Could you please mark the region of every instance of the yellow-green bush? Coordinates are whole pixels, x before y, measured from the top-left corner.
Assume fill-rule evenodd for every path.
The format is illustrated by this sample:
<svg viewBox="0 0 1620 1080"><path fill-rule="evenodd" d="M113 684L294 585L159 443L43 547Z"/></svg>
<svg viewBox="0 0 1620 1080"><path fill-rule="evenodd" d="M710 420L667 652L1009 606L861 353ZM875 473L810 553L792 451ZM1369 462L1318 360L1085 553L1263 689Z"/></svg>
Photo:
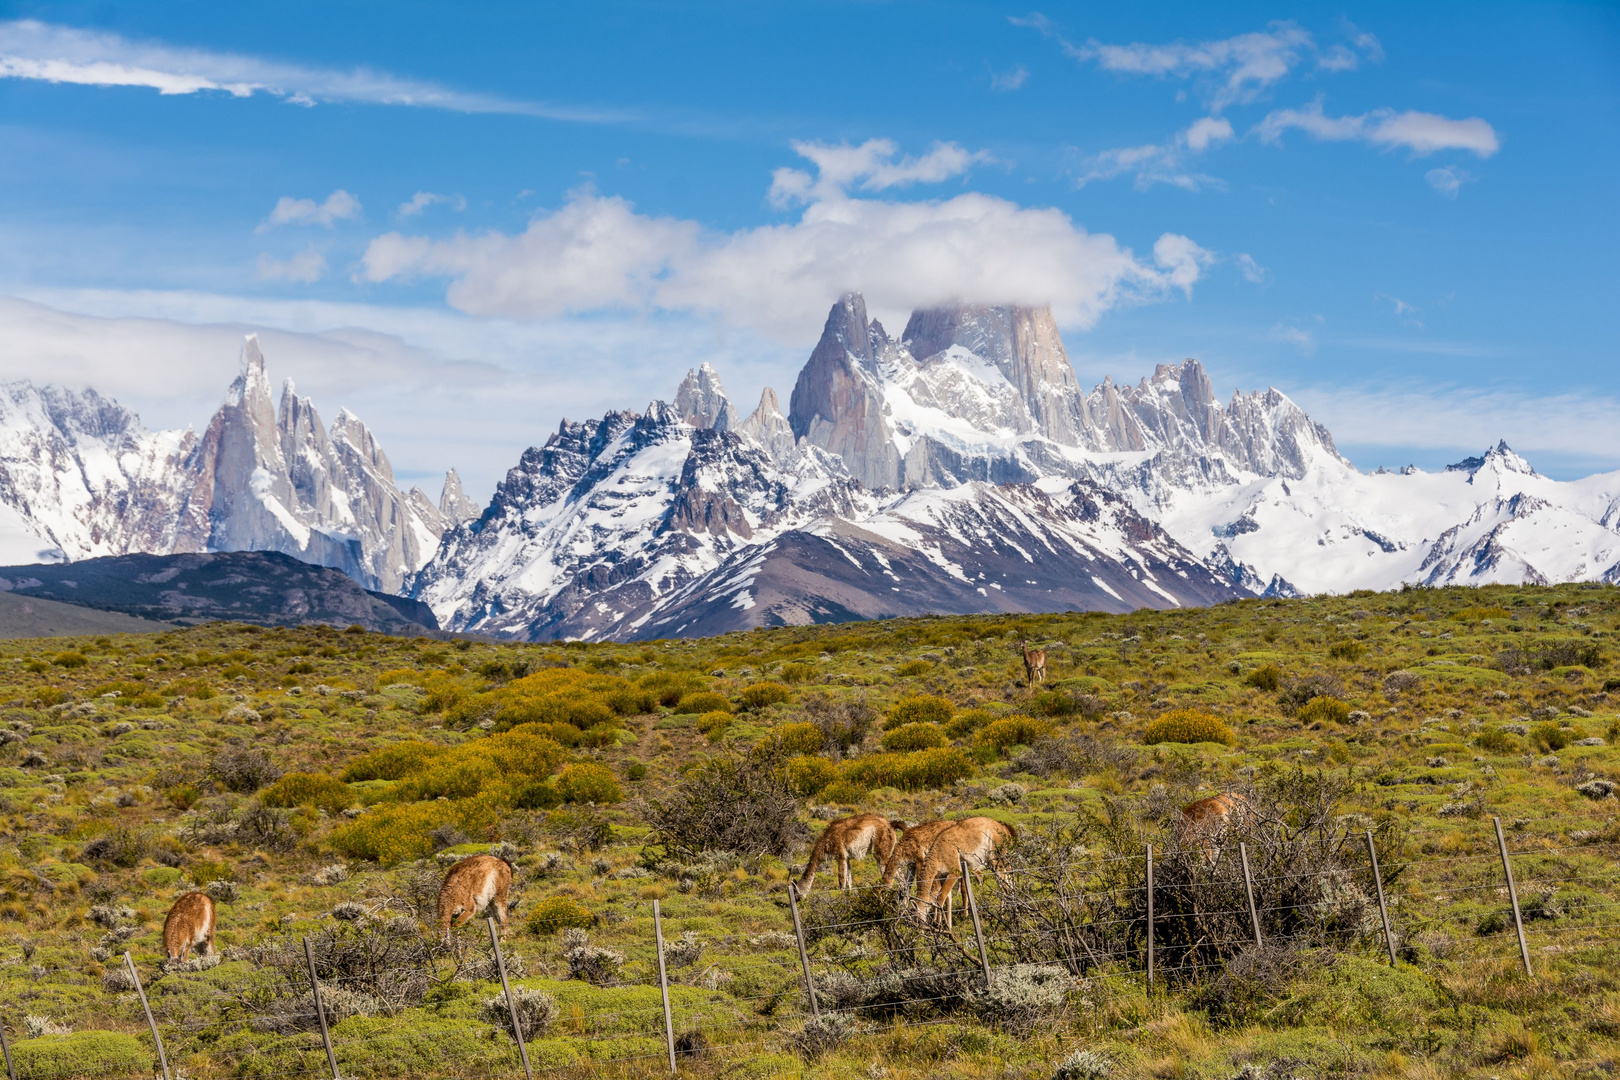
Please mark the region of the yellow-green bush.
<svg viewBox="0 0 1620 1080"><path fill-rule="evenodd" d="M638 681L637 685L653 694L658 704L667 707L674 707L684 695L703 689L703 679L694 672L679 672L655 671L643 675Z"/></svg>
<svg viewBox="0 0 1620 1080"><path fill-rule="evenodd" d="M402 861L424 858L432 853L432 832L443 826L451 826L473 835L487 833L497 819L499 807L496 799L488 794L469 799L398 804L380 804L352 823L335 829L329 838L333 849L349 857L375 860L385 866L392 866Z"/></svg>
<svg viewBox="0 0 1620 1080"><path fill-rule="evenodd" d="M732 712L731 702L722 694L710 691L701 691L684 695L673 710L677 714L701 714L715 712Z"/></svg>
<svg viewBox="0 0 1620 1080"><path fill-rule="evenodd" d="M456 747L438 748L435 758L404 778L389 793L390 800L406 802L440 798L463 799L487 790L494 791L514 783L544 778L555 772L565 756L563 748L554 740L524 725L507 732L473 740Z"/></svg>
<svg viewBox="0 0 1620 1080"><path fill-rule="evenodd" d="M563 896L552 896L538 900L527 918L526 925L532 933L542 936L554 935L567 927L585 929L594 925L596 918L590 910L576 900Z"/></svg>
<svg viewBox="0 0 1620 1080"><path fill-rule="evenodd" d="M1189 743L1206 742L1216 742L1229 744L1235 741L1233 734L1222 719L1208 712L1193 708L1178 708L1165 713L1149 724L1143 736L1143 742L1150 745L1165 742Z"/></svg>
<svg viewBox="0 0 1620 1080"><path fill-rule="evenodd" d="M771 734L777 747L788 754L813 754L821 749L824 739L823 733L817 725L807 722L793 722L777 726Z"/></svg>
<svg viewBox="0 0 1620 1080"><path fill-rule="evenodd" d="M1296 717L1302 722L1307 724L1319 722L1341 724L1347 722L1351 710L1348 704L1332 696L1320 695L1310 699L1300 710Z"/></svg>
<svg viewBox="0 0 1620 1080"><path fill-rule="evenodd" d="M994 714L984 708L970 708L957 713L944 728L944 733L951 738L964 738L996 719Z"/></svg>
<svg viewBox="0 0 1620 1080"><path fill-rule="evenodd" d="M785 767L787 780L794 793L801 796L814 796L834 782L838 777L837 767L826 758L808 755L800 755L789 760Z"/></svg>
<svg viewBox="0 0 1620 1080"><path fill-rule="evenodd" d="M699 731L712 741L718 741L733 721L734 717L729 711L715 710L700 714L696 721L696 726Z"/></svg>
<svg viewBox="0 0 1620 1080"><path fill-rule="evenodd" d="M71 669L82 668L88 664L88 660L82 653L70 651L57 654L51 662L57 666Z"/></svg>
<svg viewBox="0 0 1620 1080"><path fill-rule="evenodd" d="M911 751L929 749L948 745L948 738L937 723L920 722L903 725L885 732L881 740L883 748L890 751Z"/></svg>
<svg viewBox="0 0 1620 1080"><path fill-rule="evenodd" d="M1013 745L1028 745L1051 732L1051 725L1027 716L1011 716L995 720L980 729L973 738L975 747L988 748L1000 754Z"/></svg>
<svg viewBox="0 0 1620 1080"><path fill-rule="evenodd" d="M902 677L912 677L925 674L931 670L933 665L928 661L919 659L904 663L897 668L896 674Z"/></svg>
<svg viewBox="0 0 1620 1080"><path fill-rule="evenodd" d="M1536 724L1529 732L1529 737L1535 746L1545 752L1554 752L1564 749L1574 738L1573 734L1550 722Z"/></svg>
<svg viewBox="0 0 1620 1080"><path fill-rule="evenodd" d="M801 662L787 663L780 671L780 676L785 683L792 684L802 683L808 681L816 675L816 668L810 664Z"/></svg>
<svg viewBox="0 0 1620 1080"><path fill-rule="evenodd" d="M1245 684L1269 692L1274 692L1279 688L1281 681L1281 670L1274 664L1266 664L1252 670L1243 680Z"/></svg>
<svg viewBox="0 0 1620 1080"><path fill-rule="evenodd" d="M745 708L752 710L787 701L791 698L791 692L785 684L773 681L762 681L750 685L742 690L739 697Z"/></svg>
<svg viewBox="0 0 1620 1080"><path fill-rule="evenodd" d="M840 779L861 791L879 787L893 787L905 790L948 787L956 781L972 775L977 769L972 758L959 749L946 747L909 752L887 752L867 755L845 763L840 772Z"/></svg>
<svg viewBox="0 0 1620 1080"><path fill-rule="evenodd" d="M1521 744L1515 736L1508 732L1493 728L1485 730L1476 735L1474 741L1482 749L1499 754L1510 754L1517 753L1521 748Z"/></svg>
<svg viewBox="0 0 1620 1080"><path fill-rule="evenodd" d="M946 698L930 695L909 695L900 699L890 710L883 727L888 730L912 723L933 723L943 726L950 721L954 713L954 705Z"/></svg>
<svg viewBox="0 0 1620 1080"><path fill-rule="evenodd" d="M622 796L615 776L606 766L585 761L564 766L554 779L555 788L564 803L592 803L602 805L619 802Z"/></svg>
<svg viewBox="0 0 1620 1080"><path fill-rule="evenodd" d="M48 1035L16 1041L9 1046L19 1080L41 1080L45 1078L75 1076L124 1076L153 1071L153 1054L139 1039L129 1034L107 1031L83 1031L62 1035Z"/></svg>
<svg viewBox="0 0 1620 1080"><path fill-rule="evenodd" d="M425 767L429 760L444 751L444 746L421 741L409 741L381 747L349 762L341 774L341 779L347 782L374 780L396 780Z"/></svg>
<svg viewBox="0 0 1620 1080"><path fill-rule="evenodd" d="M283 808L302 806L314 806L334 816L354 804L354 793L341 780L322 774L294 772L285 774L275 783L261 793L261 800L265 806Z"/></svg>

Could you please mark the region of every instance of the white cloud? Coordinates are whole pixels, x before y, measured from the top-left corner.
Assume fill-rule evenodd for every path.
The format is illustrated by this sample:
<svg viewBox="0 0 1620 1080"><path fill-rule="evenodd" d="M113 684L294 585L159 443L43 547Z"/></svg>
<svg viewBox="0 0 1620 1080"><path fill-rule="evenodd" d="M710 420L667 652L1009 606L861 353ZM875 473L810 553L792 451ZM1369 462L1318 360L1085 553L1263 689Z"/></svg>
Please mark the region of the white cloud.
<svg viewBox="0 0 1620 1080"><path fill-rule="evenodd" d="M1167 143L1106 150L1086 160L1085 171L1077 180L1077 186L1134 173L1136 188L1145 189L1157 183L1164 183L1194 191L1213 186L1222 186L1222 181L1187 168L1188 156L1203 153L1215 145L1233 138L1234 131L1229 121L1221 117L1203 117L1184 131L1176 133Z"/></svg>
<svg viewBox="0 0 1620 1080"><path fill-rule="evenodd" d="M397 210L397 215L402 218L416 216L433 204L447 204L457 211L466 210L466 199L459 195L448 195L424 191L417 191L410 200L400 205Z"/></svg>
<svg viewBox="0 0 1620 1080"><path fill-rule="evenodd" d="M421 107L461 112L513 114L579 122L616 123L632 119L628 114L505 99L490 95L458 91L429 82L401 78L363 68L344 71L303 67L249 56L132 40L110 32L60 26L33 20L0 21L0 77L101 87L142 87L170 96L212 92L242 97L264 94L298 104L345 103Z"/></svg>
<svg viewBox="0 0 1620 1080"><path fill-rule="evenodd" d="M263 280L291 282L309 284L320 280L327 268L325 257L311 247L284 260L278 260L267 254L259 255L257 261L258 276Z"/></svg>
<svg viewBox="0 0 1620 1080"><path fill-rule="evenodd" d="M1290 344L1297 348L1302 355L1314 355L1317 345L1314 333L1310 330L1289 324L1277 323L1272 329L1270 336L1275 340Z"/></svg>
<svg viewBox="0 0 1620 1080"><path fill-rule="evenodd" d="M1004 92L1020 89L1026 84L1030 73L1023 64L1017 64L1011 71L1003 73L992 73L991 86L993 90Z"/></svg>
<svg viewBox="0 0 1620 1080"><path fill-rule="evenodd" d="M1239 253L1233 257L1243 278L1251 284L1263 284L1269 279L1269 271L1258 263L1252 256L1246 253Z"/></svg>
<svg viewBox="0 0 1620 1080"><path fill-rule="evenodd" d="M915 158L909 156L895 160L900 148L891 140L871 138L858 146L845 143L835 145L798 141L791 144L796 153L813 163L818 173L814 178L803 170L784 168L774 171L770 197L774 205L781 206L842 197L852 186L872 192L915 183L937 183L965 173L975 164L992 160L985 150L970 152L954 143L936 142L927 154Z"/></svg>
<svg viewBox="0 0 1620 1080"><path fill-rule="evenodd" d="M535 217L522 234L489 233L436 239L391 233L375 238L362 259L361 279L378 282L433 276L450 277L448 302L469 314L526 319L615 307L704 313L793 342L812 341L828 304L844 291L863 291L874 309L893 312L966 298L985 303L1052 304L1063 324L1086 328L1117 303L1157 299L1172 289L1187 293L1214 257L1188 238L1167 233L1155 243L1152 262L1139 259L1109 235L1088 233L1058 209L1025 208L1004 199L969 192L944 201L897 202L850 197L846 189L855 183L880 188L961 171L960 157L942 161L938 153L892 163L893 150L805 145L800 148L823 172L789 189L809 202L798 221L725 233L706 232L695 222L641 215L624 199L576 190L559 210ZM780 170L772 191L782 190Z"/></svg>
<svg viewBox="0 0 1620 1080"><path fill-rule="evenodd" d="M1422 329L1424 325L1423 321L1417 317L1420 313L1419 308L1397 297L1382 292L1378 292L1373 295L1374 302L1381 301L1391 304L1394 315L1404 325Z"/></svg>
<svg viewBox="0 0 1620 1080"><path fill-rule="evenodd" d="M1466 173L1454 168L1435 168L1425 173L1425 180L1434 191L1448 198L1454 199L1458 196L1462 183L1468 178Z"/></svg>
<svg viewBox="0 0 1620 1080"><path fill-rule="evenodd" d="M319 225L331 228L337 221L358 218L362 211L361 204L356 197L342 189L337 189L330 194L323 203L317 203L312 199L299 199L284 195L279 199L266 220L257 228L260 232L282 225Z"/></svg>
<svg viewBox="0 0 1620 1080"><path fill-rule="evenodd" d="M1492 156L1499 148L1499 139L1493 127L1482 118L1454 119L1434 114L1412 111L1398 113L1391 109L1383 109L1356 116L1330 117L1324 114L1321 98L1305 108L1276 110L1266 116L1254 130L1262 141L1279 145L1285 132L1295 128L1323 141L1358 141L1388 149L1406 148L1419 157L1442 150L1468 150L1482 158Z"/></svg>

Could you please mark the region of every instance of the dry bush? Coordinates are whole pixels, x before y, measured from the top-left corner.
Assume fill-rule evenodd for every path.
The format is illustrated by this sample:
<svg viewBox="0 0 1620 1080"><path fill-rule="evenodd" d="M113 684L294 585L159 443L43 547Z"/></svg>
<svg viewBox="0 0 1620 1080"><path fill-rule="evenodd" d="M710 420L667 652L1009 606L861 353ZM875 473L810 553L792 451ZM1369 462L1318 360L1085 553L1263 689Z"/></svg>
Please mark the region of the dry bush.
<svg viewBox="0 0 1620 1080"><path fill-rule="evenodd" d="M211 762L210 773L228 790L241 793L252 793L274 782L281 776L281 772L263 751L238 742L220 751Z"/></svg>
<svg viewBox="0 0 1620 1080"><path fill-rule="evenodd" d="M784 856L808 840L808 832L798 818L798 801L786 769L770 755L723 755L698 764L664 799L645 799L638 807L641 817L653 831L652 840L665 858L687 863L699 860L705 852L727 851L746 856Z"/></svg>
<svg viewBox="0 0 1620 1080"><path fill-rule="evenodd" d="M1125 770L1133 765L1137 756L1133 750L1118 743L1075 732L1066 732L1039 739L1016 758L1014 764L1017 770L1031 773L1044 779L1054 776L1076 778L1108 769Z"/></svg>
<svg viewBox="0 0 1620 1080"><path fill-rule="evenodd" d="M423 934L415 919L395 918L338 922L308 937L315 967L329 1009L342 1007L342 1002L331 995L338 987L357 996L347 1003L365 1006L362 1013L389 1015L420 1005L431 990L454 980L459 973L458 957L436 937ZM315 1022L305 955L299 941L279 936L242 950L245 957L272 977L243 995L250 1009L275 1019L276 1029L299 1030Z"/></svg>
<svg viewBox="0 0 1620 1080"><path fill-rule="evenodd" d="M552 995L532 989L519 987L512 990L519 1024L522 1028L522 1041L529 1042L544 1036L561 1011L558 1003ZM481 1018L496 1025L510 1036L517 1036L513 1029L512 1012L505 995L485 999L480 1006Z"/></svg>
<svg viewBox="0 0 1620 1080"><path fill-rule="evenodd" d="M823 693L805 695L801 703L806 721L816 725L822 735L821 750L836 757L848 750L861 745L874 724L877 714L863 695L836 697Z"/></svg>
<svg viewBox="0 0 1620 1080"><path fill-rule="evenodd" d="M1279 694L1279 704L1286 715L1293 716L1314 698L1323 697L1341 699L1346 695L1342 683L1336 676L1324 673L1316 673L1308 676L1286 679Z"/></svg>

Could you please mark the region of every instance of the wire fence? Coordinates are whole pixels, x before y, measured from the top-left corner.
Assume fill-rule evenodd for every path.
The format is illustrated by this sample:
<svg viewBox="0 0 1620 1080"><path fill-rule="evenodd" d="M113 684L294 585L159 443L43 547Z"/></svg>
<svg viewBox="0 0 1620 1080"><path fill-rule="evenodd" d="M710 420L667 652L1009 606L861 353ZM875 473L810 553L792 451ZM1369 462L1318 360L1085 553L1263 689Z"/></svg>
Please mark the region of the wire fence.
<svg viewBox="0 0 1620 1080"><path fill-rule="evenodd" d="M961 864L930 900L919 882L824 890L802 897L788 884L782 930L693 945L680 931L712 926L712 902L694 895L652 902L652 932L630 957L577 940L537 971L529 958L506 955L494 922L446 947L412 927L415 951L401 952L384 938L403 935L399 920L363 919L296 941L286 936L232 954L249 964L138 965L128 952L109 960L101 979L66 970L36 974L37 991L0 1005L0 1038L9 1080L65 1080L88 1071L29 1002L99 994L97 1023L107 1075L149 1074L171 1080L234 1076L271 1080L474 1071L514 1077L570 1071L677 1072L690 1063L766 1053L815 1053L862 1027L892 1019L923 1028L977 1018L1017 1026L1031 1007L1102 1010L1111 995L1153 995L1218 976L1234 959L1274 945L1362 950L1394 965L1432 954L1532 977L1577 949L1613 950L1620 919L1620 844L1510 846L1494 818L1487 851L1401 859L1380 849L1373 833L1289 841L1251 852L1246 844L1091 858L1083 853L996 867ZM565 962L573 981L548 981L549 994L526 985L538 974L559 975ZM1327 841L1335 858L1318 864L1306 856ZM1475 942L1462 958L1456 942Z"/></svg>

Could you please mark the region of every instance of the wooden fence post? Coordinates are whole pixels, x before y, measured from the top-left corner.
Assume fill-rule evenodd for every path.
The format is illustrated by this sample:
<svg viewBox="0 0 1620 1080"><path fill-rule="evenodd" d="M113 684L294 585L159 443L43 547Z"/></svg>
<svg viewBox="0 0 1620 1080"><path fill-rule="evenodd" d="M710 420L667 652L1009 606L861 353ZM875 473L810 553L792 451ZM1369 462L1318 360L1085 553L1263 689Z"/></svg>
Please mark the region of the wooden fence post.
<svg viewBox="0 0 1620 1080"><path fill-rule="evenodd" d="M1532 968L1522 921L1521 913L1504 834L1498 817L1493 816L1493 821L1507 883L1522 961L1527 976L1533 976Z"/></svg>
<svg viewBox="0 0 1620 1080"><path fill-rule="evenodd" d="M659 982L662 1001L669 1067L672 1075L676 1074L677 1069L671 1007L668 989L664 943L661 926L660 901L655 898L653 903Z"/></svg>
<svg viewBox="0 0 1620 1080"><path fill-rule="evenodd" d="M16 1080L16 1073L8 1042L5 1035L3 1020L0 1020L0 1051L3 1051L6 1069L9 1080Z"/></svg>
<svg viewBox="0 0 1620 1080"><path fill-rule="evenodd" d="M1147 844L1146 849L1147 929L1147 945L1146 954L1148 991L1151 995L1154 988L1155 968L1154 943L1154 886L1153 853L1152 844Z"/></svg>
<svg viewBox="0 0 1620 1080"><path fill-rule="evenodd" d="M790 882L788 887L793 923L809 1002L813 1017L819 1018L819 1008L813 984L799 910L796 883Z"/></svg>
<svg viewBox="0 0 1620 1080"><path fill-rule="evenodd" d="M1249 862L1247 854L1246 843L1240 842L1240 853L1245 885L1255 940L1256 947L1261 947L1263 943L1261 927L1256 905Z"/></svg>
<svg viewBox="0 0 1620 1080"><path fill-rule="evenodd" d="M133 981L154 1039L164 1080L169 1080L170 1073L165 1050L156 1024L137 971L130 954L127 950L124 955L125 963Z"/></svg>
<svg viewBox="0 0 1620 1080"><path fill-rule="evenodd" d="M514 1036L517 1042L527 1080L533 1080L533 1075L526 1049L524 1031L511 987L509 982L499 942L496 919L492 916L486 916L498 972L503 988L513 1026Z"/></svg>
<svg viewBox="0 0 1620 1080"><path fill-rule="evenodd" d="M987 992L991 985L991 976L981 923L968 865L965 857L959 853L959 863L967 901L973 924Z"/></svg>
<svg viewBox="0 0 1620 1080"><path fill-rule="evenodd" d="M329 1032L311 947L306 936L302 940L312 991L313 1000L325 1051L328 1058L333 1080L341 1080Z"/></svg>
<svg viewBox="0 0 1620 1080"><path fill-rule="evenodd" d="M1392 966L1396 966L1397 962L1393 942L1391 926L1388 914L1379 865L1377 860L1372 829L1367 829L1365 835L1366 843L1375 883L1377 896L1389 958Z"/></svg>

